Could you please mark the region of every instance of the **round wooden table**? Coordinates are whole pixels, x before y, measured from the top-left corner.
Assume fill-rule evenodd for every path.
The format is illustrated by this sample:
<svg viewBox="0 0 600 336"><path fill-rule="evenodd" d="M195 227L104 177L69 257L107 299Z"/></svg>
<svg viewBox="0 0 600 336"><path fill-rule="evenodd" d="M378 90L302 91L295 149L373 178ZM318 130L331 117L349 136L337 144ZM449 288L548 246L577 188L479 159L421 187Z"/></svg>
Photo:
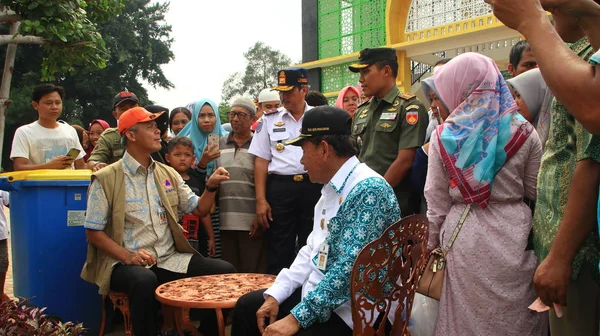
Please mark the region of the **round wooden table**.
<svg viewBox="0 0 600 336"><path fill-rule="evenodd" d="M222 308L233 308L240 297L250 292L270 287L275 279L275 275L238 273L233 273L185 278L166 283L158 287L155 292L157 300L162 303L165 321L163 329L175 327L179 335L184 335L183 330L189 330L192 335L201 335L189 320L189 310L195 308L216 310L217 319L220 336L225 336L225 323L222 312Z"/></svg>

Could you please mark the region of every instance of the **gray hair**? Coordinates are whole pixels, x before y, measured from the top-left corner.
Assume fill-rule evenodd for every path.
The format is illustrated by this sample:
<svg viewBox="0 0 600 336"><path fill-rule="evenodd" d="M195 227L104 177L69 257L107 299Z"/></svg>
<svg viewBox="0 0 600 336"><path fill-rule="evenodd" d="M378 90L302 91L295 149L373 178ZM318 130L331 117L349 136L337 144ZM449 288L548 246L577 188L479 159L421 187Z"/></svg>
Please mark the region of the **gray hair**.
<svg viewBox="0 0 600 336"><path fill-rule="evenodd" d="M123 134L121 138L121 143L124 148L127 146L127 138L125 134ZM133 126L126 131L137 131L138 127L138 124L137 124Z"/></svg>

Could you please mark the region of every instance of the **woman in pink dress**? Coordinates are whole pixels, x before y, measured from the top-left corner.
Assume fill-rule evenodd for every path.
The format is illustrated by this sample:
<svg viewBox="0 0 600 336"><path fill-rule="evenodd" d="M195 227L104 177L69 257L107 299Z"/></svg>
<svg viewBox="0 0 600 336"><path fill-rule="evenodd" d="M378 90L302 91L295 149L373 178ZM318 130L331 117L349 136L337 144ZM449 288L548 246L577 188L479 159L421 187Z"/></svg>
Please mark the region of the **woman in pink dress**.
<svg viewBox="0 0 600 336"><path fill-rule="evenodd" d="M430 224L428 248L446 247L467 205L471 203L471 209L447 257L446 272L434 335L444 336L465 335L524 335L547 336L547 314L532 311L527 308L537 298L532 282L538 260L528 245L532 216L531 209L522 201L526 197L535 200L537 176L542 153L540 140L532 125L519 114L508 87L494 62L488 57L475 53L465 53L455 58L434 75L435 86L451 114L434 132L430 142L428 171L425 189Z"/></svg>

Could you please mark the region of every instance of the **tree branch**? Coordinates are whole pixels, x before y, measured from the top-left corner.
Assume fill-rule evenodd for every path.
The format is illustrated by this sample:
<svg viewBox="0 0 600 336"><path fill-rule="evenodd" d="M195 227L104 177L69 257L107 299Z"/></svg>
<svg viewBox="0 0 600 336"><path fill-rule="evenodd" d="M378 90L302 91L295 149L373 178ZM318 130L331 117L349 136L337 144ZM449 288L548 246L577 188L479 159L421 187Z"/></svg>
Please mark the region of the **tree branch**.
<svg viewBox="0 0 600 336"><path fill-rule="evenodd" d="M46 42L42 37L29 35L24 36L20 35L12 36L14 35L0 35L0 45L13 44L36 44L40 45L46 43Z"/></svg>
<svg viewBox="0 0 600 336"><path fill-rule="evenodd" d="M11 13L13 14L7 14L0 12L0 23L13 23L11 22L21 21L21 17L13 12Z"/></svg>

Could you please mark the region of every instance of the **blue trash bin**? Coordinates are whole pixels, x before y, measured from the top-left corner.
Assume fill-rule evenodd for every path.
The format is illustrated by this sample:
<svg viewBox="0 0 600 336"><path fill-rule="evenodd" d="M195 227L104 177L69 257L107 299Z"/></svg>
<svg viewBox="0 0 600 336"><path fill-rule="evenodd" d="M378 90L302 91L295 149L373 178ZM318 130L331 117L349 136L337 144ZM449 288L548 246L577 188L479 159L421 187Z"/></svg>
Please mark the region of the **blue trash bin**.
<svg viewBox="0 0 600 336"><path fill-rule="evenodd" d="M91 170L34 170L0 174L0 189L10 192L10 208L12 263L15 296L29 298L31 303L39 307L47 307L46 314L59 317L62 321L82 322L91 335L98 333L101 317L101 297L96 286L81 279L80 273L86 258L87 244L83 224L85 218L87 191L90 182Z"/></svg>

